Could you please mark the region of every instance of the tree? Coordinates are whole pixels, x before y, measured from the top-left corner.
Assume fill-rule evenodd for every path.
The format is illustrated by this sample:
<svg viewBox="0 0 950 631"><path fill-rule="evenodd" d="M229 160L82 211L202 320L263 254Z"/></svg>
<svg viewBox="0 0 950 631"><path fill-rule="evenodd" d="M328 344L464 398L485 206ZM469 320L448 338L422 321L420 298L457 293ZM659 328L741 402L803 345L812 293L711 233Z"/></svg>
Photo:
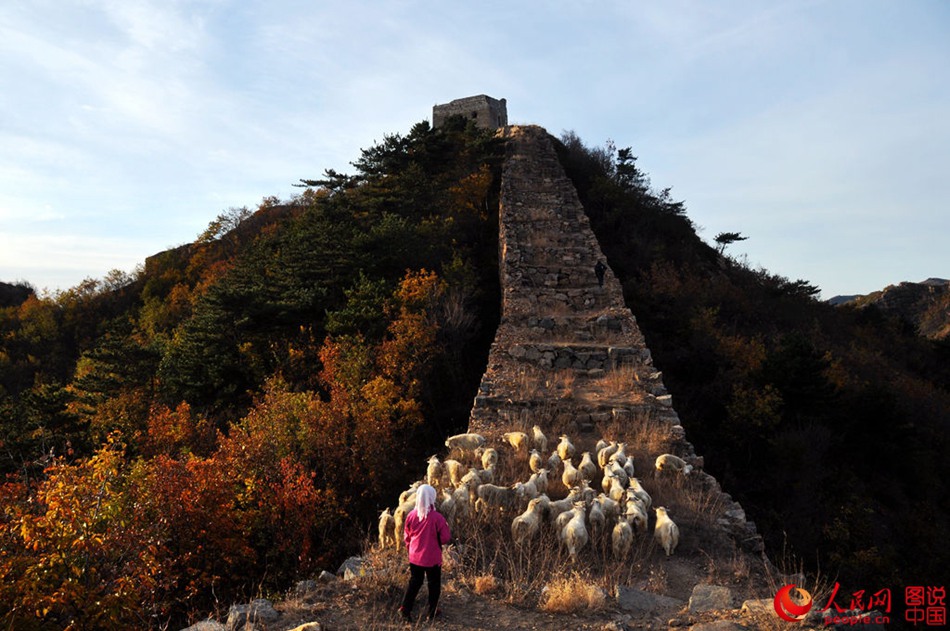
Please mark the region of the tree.
<svg viewBox="0 0 950 631"><path fill-rule="evenodd" d="M738 241L746 240L748 237L743 236L738 232L720 232L714 239L717 244L717 250L720 255L723 254L726 246Z"/></svg>

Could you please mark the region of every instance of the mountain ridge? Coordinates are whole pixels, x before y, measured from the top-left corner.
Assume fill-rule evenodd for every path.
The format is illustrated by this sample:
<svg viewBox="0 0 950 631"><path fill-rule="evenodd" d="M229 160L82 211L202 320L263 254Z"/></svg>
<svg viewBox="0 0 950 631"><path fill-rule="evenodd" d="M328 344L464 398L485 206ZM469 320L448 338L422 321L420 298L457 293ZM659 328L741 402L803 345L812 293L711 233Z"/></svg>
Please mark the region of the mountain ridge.
<svg viewBox="0 0 950 631"><path fill-rule="evenodd" d="M878 310L886 316L896 318L906 323L924 337L936 340L946 339L950 334L950 280L932 277L920 282L905 281L865 295L835 296L827 302L837 307L846 306L861 309L870 307Z"/></svg>

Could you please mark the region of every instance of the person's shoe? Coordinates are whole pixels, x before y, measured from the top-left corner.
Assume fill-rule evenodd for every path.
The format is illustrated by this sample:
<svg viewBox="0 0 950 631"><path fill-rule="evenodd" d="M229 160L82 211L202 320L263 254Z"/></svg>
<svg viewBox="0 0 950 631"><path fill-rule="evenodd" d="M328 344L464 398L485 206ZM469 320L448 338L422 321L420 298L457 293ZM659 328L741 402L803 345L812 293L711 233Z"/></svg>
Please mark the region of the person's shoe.
<svg viewBox="0 0 950 631"><path fill-rule="evenodd" d="M442 612L440 608L436 608L435 612L430 611L427 616L427 620L434 620L441 617L442 616Z"/></svg>
<svg viewBox="0 0 950 631"><path fill-rule="evenodd" d="M411 616L409 610L402 606L400 606L398 610L400 616L404 621L411 622Z"/></svg>

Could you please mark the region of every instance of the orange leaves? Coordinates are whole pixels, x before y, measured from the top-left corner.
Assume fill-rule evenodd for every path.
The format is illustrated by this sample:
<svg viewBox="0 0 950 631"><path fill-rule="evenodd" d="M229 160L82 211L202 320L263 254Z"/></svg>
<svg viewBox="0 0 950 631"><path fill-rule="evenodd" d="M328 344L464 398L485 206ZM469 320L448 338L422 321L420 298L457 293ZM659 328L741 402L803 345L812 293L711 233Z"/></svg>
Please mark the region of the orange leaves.
<svg viewBox="0 0 950 631"><path fill-rule="evenodd" d="M127 524L126 475L123 450L119 445L108 444L88 459L76 465L56 463L47 468L47 478L39 483L32 497L18 501L5 494L4 501L7 517L0 525L0 538L5 544L0 555L0 573L4 578L6 594L23 610L54 620L81 620L98 628L120 628L123 617L138 605L153 584L141 549L140 531ZM136 589L115 589L124 577L134 577ZM10 548L8 544L16 542L20 545Z"/></svg>
<svg viewBox="0 0 950 631"><path fill-rule="evenodd" d="M417 397L419 381L436 351L435 344L438 329L431 314L432 309L444 293L444 285L433 271L408 272L394 295L393 318L388 329L388 335L381 345L377 357L377 365L384 375L400 385L409 397Z"/></svg>
<svg viewBox="0 0 950 631"><path fill-rule="evenodd" d="M243 419L230 425L227 434L217 435L210 423L185 402L174 408L149 404L141 388L130 388L99 400L93 419L102 430L120 429L140 458L135 460L114 439L89 458L71 465L56 461L32 490L14 482L0 487L0 602L16 603L18 615L30 618L38 614L65 627L127 628L152 615L160 620L210 606L214 599L241 599L240 588L252 584L284 585L295 576L312 571L347 542L344 526L389 488L400 460L382 456L400 452L423 422L422 384L436 354L437 323L432 311L442 298L443 284L434 272L408 272L387 303L383 340L372 344L358 334L327 338L319 351L321 393L295 390L280 377L273 377ZM315 370L315 347L308 331L300 331L297 370ZM111 370L85 371L84 377L112 377Z"/></svg>
<svg viewBox="0 0 950 631"><path fill-rule="evenodd" d="M483 219L487 214L487 203L489 192L493 178L492 174L488 166L483 164L478 171L461 179L458 184L449 189L453 202L453 207L475 213Z"/></svg>
<svg viewBox="0 0 950 631"><path fill-rule="evenodd" d="M144 449L147 454L154 455L160 454L175 455L192 453L199 454L208 454L213 450L215 439L215 431L211 423L204 417L196 417L192 414L190 405L183 400L174 411L163 405L153 406L148 415L147 435L144 442Z"/></svg>

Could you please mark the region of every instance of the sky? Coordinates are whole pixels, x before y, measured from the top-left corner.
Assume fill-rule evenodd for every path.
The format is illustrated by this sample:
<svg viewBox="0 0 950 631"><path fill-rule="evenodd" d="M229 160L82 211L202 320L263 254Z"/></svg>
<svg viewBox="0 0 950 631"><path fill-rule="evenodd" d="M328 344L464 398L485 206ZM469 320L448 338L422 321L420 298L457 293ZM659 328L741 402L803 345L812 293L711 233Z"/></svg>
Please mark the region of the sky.
<svg viewBox="0 0 950 631"><path fill-rule="evenodd" d="M0 281L28 283L51 294L118 270L131 273L150 255L194 240L217 215L231 208L255 208L265 197L293 198L300 178L318 178L327 167L346 173L362 149L431 117L432 105L479 93L507 99L509 123L539 124L556 136L573 130L587 145L629 147L657 190L670 187L707 243L721 232L739 232L748 239L729 246L726 252L755 268L820 287L822 297L868 293L895 283L950 275L950 3L943 0L629 0L381 1L349 0L18 0L0 3Z"/></svg>

